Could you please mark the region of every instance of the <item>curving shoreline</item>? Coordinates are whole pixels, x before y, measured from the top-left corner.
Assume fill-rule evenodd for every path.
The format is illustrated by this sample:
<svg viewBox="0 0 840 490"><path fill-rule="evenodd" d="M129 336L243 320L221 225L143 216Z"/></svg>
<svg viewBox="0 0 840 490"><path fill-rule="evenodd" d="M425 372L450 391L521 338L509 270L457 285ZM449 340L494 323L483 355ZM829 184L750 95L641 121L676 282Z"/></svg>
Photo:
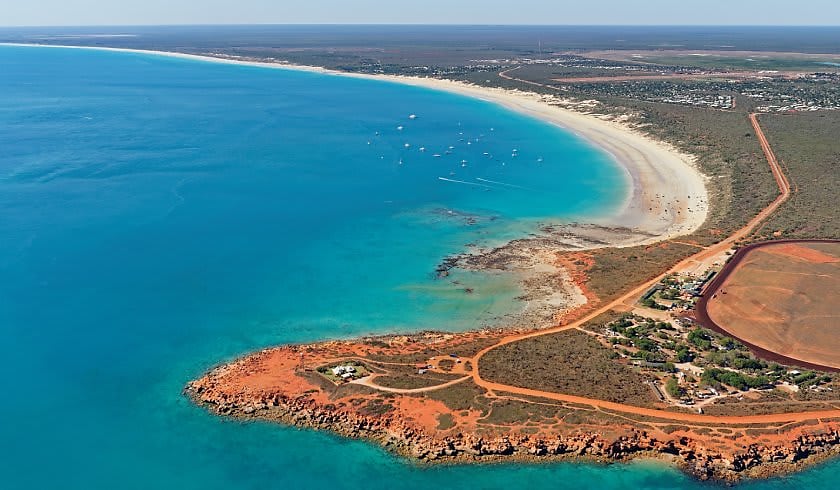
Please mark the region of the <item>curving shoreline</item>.
<svg viewBox="0 0 840 490"><path fill-rule="evenodd" d="M690 234L704 223L708 214L708 194L705 183L707 178L697 169L692 156L681 153L669 144L651 139L637 131L625 122L613 120L592 111L590 106L585 112L571 109L570 102L526 92L482 87L461 82L441 79L390 75L373 75L343 72L317 67L248 59L216 53L201 55L164 51L84 46L13 43L0 43L0 46L94 50L152 55L197 61L300 71L396 83L456 94L497 104L509 110L552 124L575 134L609 155L622 170L628 183L627 194L619 212L614 216L599 219L595 224L610 228L631 229L640 232L631 238L624 234L604 235L604 246L629 246L652 243L682 235Z"/></svg>
<svg viewBox="0 0 840 490"><path fill-rule="evenodd" d="M692 156L681 153L669 144L649 138L625 122L594 113L592 104L575 105L567 101L521 91L483 87L449 80L391 75L374 75L340 72L323 68L234 57L218 53L199 55L174 52L101 47L4 43L8 46L94 50L160 56L203 62L300 71L406 85L482 100L558 127L579 137L597 150L609 155L627 182L625 199L612 215L597 217L583 223L552 224L539 230L539 235L517 239L493 248L473 250L446 258L437 271L453 266L473 270L490 270L514 273L522 293L523 309L505 322L538 329L553 325L558 317L587 305L588 299L566 269L557 265L557 253L607 247L626 247L650 244L692 233L704 224L709 210L706 177L697 169Z"/></svg>
<svg viewBox="0 0 840 490"><path fill-rule="evenodd" d="M328 430L342 435L376 441L396 453L426 462L523 461L593 460L606 462L645 458L666 459L700 477L734 481L744 476L767 476L791 471L840 450L840 429L834 425L820 427L827 433L816 435L797 430L785 433L771 444L763 445L755 437L749 447L716 449L698 434L671 436L670 432L647 432L641 424L617 425L574 432L542 432L535 435L514 432L510 435L484 434L466 429L443 435L423 424L412 422L410 409L374 417L350 407L357 399L312 393L321 387L300 375L295 354L287 360L282 376L290 383L263 390L252 385L253 365L227 379L228 369L239 361L222 367L189 384L186 392L193 400L220 415L246 419L261 419L304 427ZM411 85L481 99L559 126L574 133L611 155L624 171L630 185L621 212L598 223L598 241L570 249L612 246L628 246L655 242L692 232L703 224L709 210L704 178L692 163L692 158L638 133L624 123L554 105L563 101L528 93L499 89L489 89L452 81L423 78L350 74L315 68L165 52L102 48L80 48L141 53L220 63L308 71ZM555 243L527 242L523 248L515 241L507 245L514 259L537 261L519 269L533 269L552 262L551 252L559 249ZM242 358L246 362L260 359L260 352ZM554 309L569 308L570 304L548 305ZM575 230L576 240L586 235ZM571 280L566 276L559 278L567 283ZM278 376L273 365L271 376Z"/></svg>
<svg viewBox="0 0 840 490"><path fill-rule="evenodd" d="M706 177L697 169L693 157L680 152L669 144L649 138L626 124L589 111L581 112L568 108L575 107L566 101L515 90L488 88L454 81L429 78L394 76L370 76L375 79L384 79L415 86L445 91L484 100L557 126L573 133L609 155L624 172L628 182L628 194L620 212L615 216L596 223L608 227L623 227L644 233L650 236L631 239L614 237L607 241L611 246L628 246L651 243L691 233L705 222L708 212L708 194L705 183Z"/></svg>
<svg viewBox="0 0 840 490"><path fill-rule="evenodd" d="M180 364L163 368L173 375L153 389L134 413L150 415L153 425L136 416L129 425L139 427L135 440L141 441L144 433L175 433L174 441L160 440L175 448L178 439L210 447L209 456L224 448L218 464L229 463L238 480L263 472L272 473L260 480L286 481L284 472L311 481L319 475L317 464L310 468L300 465L316 453L352 472L368 464L360 479L382 476L395 482L404 477L427 487L454 482L456 472L467 487L470 480L492 481L542 472L541 480L599 476L605 472L628 478L634 467L623 462L650 458L655 475L644 475L640 481L681 482L688 486L697 486L694 481L674 477L675 465L698 477L725 480L769 476L796 471L840 453L840 415L830 420L751 427L744 425L699 427L614 412L598 407L530 397L504 391L506 386L485 391L477 404L459 405L474 390L487 389L456 372L432 373L412 385L396 378L401 374L418 375L417 368L438 351L463 356L465 369L479 379L476 355L453 343L434 344L417 334L403 339L371 338L350 342L346 350L339 348L304 360L304 353L320 349L320 344L285 346L243 355L242 361L219 358L219 342L209 342L202 355L183 370L176 351L157 358L173 358ZM368 365L406 363L387 371L328 389L317 375L321 368L357 358L356 344L375 349ZM143 56L112 55L112 64L171 65L169 71L209 69L213 66ZM550 238L529 242L544 257L522 256L546 264L553 246L548 239L562 240L565 230L540 230ZM561 254L557 262L559 271L589 270L580 258L599 254ZM268 79L283 80L259 68L215 67L237 78L266 75ZM69 66L88 57L71 56L72 52L54 52L46 58ZM201 342L219 335L215 323L193 334ZM251 364L266 352L283 352L277 363ZM193 322L171 310L166 316L188 329ZM39 60L38 53L21 49L11 57ZM142 384L133 383L125 390L128 398L145 391ZM252 350L275 342L251 335ZM717 415L752 409L748 406L708 411ZM401 350L416 344L426 345L414 355ZM226 350L230 356L244 348L228 342ZM100 417L104 431L120 427L120 419L109 428L105 417ZM799 481L826 477L819 472L810 472ZM482 257L496 262L508 249ZM178 462L176 451L160 452L168 460ZM479 352L489 339L478 339L472 349ZM582 474L566 462L586 463ZM330 80L324 77L300 75L301 80ZM377 447L346 441L344 437L362 440ZM489 369L480 369L488 381L495 379ZM557 377L565 372L544 362ZM759 404L754 410L761 414L772 409ZM593 247L605 246L595 237L588 243ZM484 400L494 405L486 413L481 407ZM93 392L105 377L89 383ZM618 189L612 194L620 201L624 189ZM584 235L577 229L574 239L583 241ZM384 345L393 345L400 357L394 354ZM495 331L501 339L511 331ZM631 238L657 240L654 235ZM426 93L404 88L403 93ZM271 428L262 422L287 426ZM585 275L579 283L585 292ZM380 91L396 87L379 85ZM225 364L208 370L217 361ZM484 335L486 330L466 333ZM224 313L212 316L225 320ZM388 471L395 464L399 471ZM166 409L175 403L177 410Z"/></svg>
<svg viewBox="0 0 840 490"><path fill-rule="evenodd" d="M185 387L186 395L218 414L240 418L262 418L288 424L329 430L345 436L372 440L397 453L427 462L526 461L585 458L600 461L624 461L638 457L666 459L701 479L733 481L787 474L840 453L840 410L831 405L827 411L804 407L799 411L783 411L762 415L712 415L688 413L663 406L656 409L536 389L484 380L479 374L480 360L489 350L512 342L571 329L628 300L634 300L660 278L655 278L574 322L543 331L536 330L512 335L501 332L478 331L457 336L430 333L407 337L386 337L273 348L253 353L205 374ZM415 366L417 356L429 358L427 368L434 373L467 374L473 378L467 389L455 389L446 397L435 397L430 386L409 391L413 394L424 393L425 397L399 396L382 389L371 392L376 383L325 384L317 375L331 364L362 358L375 366L383 359L404 360L403 366ZM790 197L790 186L753 114L751 119L779 188L779 196L748 223L725 240L684 260L671 270L708 255L721 254L756 227ZM489 419L493 412L519 402L535 408ZM452 357L466 360L455 365Z"/></svg>

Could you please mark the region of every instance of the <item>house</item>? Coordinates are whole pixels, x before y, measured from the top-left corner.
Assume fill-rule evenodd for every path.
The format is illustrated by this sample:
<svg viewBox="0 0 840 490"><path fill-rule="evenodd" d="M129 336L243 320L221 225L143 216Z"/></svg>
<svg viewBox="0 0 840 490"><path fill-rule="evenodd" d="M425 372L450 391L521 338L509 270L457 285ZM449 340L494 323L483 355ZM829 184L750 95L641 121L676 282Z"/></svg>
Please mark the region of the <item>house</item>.
<svg viewBox="0 0 840 490"><path fill-rule="evenodd" d="M336 376L340 376L345 379L352 376L356 371L355 367L348 365L338 366L332 368L332 373ZM350 375L345 378L345 374Z"/></svg>

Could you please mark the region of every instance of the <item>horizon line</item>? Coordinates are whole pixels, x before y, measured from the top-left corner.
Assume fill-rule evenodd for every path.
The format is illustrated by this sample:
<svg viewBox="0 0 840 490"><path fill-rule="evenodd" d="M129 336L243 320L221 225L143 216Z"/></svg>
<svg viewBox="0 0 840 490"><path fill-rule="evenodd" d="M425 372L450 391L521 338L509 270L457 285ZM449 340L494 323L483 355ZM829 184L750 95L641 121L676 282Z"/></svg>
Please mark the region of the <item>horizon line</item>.
<svg viewBox="0 0 840 490"><path fill-rule="evenodd" d="M331 23L309 23L305 22L283 23L265 22L267 23L165 23L143 24L120 23L116 24L59 24L29 25L0 25L1 29L52 28L112 28L135 27L207 27L292 26L331 27L346 26L369 27L402 26L425 27L655 27L763 27L840 27L840 24L740 24L736 23L728 24L623 24L615 23L599 24L581 23L559 24L521 23L508 24L502 23L389 23L343 23L339 22Z"/></svg>

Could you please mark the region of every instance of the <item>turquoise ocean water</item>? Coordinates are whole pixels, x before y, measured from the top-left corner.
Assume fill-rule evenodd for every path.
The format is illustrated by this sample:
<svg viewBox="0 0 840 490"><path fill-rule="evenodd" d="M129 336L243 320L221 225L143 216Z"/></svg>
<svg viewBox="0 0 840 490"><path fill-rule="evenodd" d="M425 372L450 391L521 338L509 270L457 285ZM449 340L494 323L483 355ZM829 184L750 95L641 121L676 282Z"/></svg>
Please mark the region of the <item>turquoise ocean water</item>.
<svg viewBox="0 0 840 490"><path fill-rule="evenodd" d="M4 399L0 407L0 488L331 488L553 488L597 485L603 488L692 488L704 486L660 464L416 467L371 445L314 432L261 424L243 424L213 417L180 396L184 383L220 361L272 344L431 328L459 331L492 322L518 308L516 283L504 275L462 274L435 280L434 268L445 255L533 233L540 223L597 217L615 211L626 194L624 179L608 157L561 130L481 101L383 82L121 53L59 49L0 47L0 341ZM833 488L840 464L831 463L792 477L747 485L765 488Z"/></svg>

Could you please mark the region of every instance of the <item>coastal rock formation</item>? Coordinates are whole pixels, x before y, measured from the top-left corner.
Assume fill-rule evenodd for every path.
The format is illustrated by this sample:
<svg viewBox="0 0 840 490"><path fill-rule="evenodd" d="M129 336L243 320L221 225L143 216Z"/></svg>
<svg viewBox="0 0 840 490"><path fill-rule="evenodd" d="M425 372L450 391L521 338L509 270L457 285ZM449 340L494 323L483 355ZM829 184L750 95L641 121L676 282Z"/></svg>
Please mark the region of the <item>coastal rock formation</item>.
<svg viewBox="0 0 840 490"><path fill-rule="evenodd" d="M660 458L672 461L698 478L732 481L745 477L763 477L797 470L805 464L840 452L840 425L820 424L817 428L806 424L772 438L775 443L759 442L760 438L732 436L732 443L726 446L713 445L698 435L679 428L671 431L647 430L644 424L616 424L596 430L590 426L569 424L568 430L527 434L518 429L495 434L464 429L440 430L419 420L415 410L400 410L400 397L394 394L379 398L375 389L353 383L334 385L311 370L302 369L297 365L304 353L325 347L296 346L265 350L215 369L187 385L185 392L191 399L217 414L245 420L260 419L296 426L330 431L346 437L375 441L396 454L428 463L513 460L524 461L543 461L581 459L605 462L624 461L640 457ZM348 343L331 343L330 352L347 352Z"/></svg>
<svg viewBox="0 0 840 490"><path fill-rule="evenodd" d="M515 274L523 292L518 298L525 306L524 311L516 313L515 321L520 327L541 328L555 324L558 317L569 311L582 307L590 299L582 289L582 283L573 277L574 272L566 264L561 266L559 256L561 252L588 250L609 245L630 245L644 242L654 236L648 233L623 227L610 227L592 224L571 223L562 225L541 225L538 234L527 238L513 240L495 248L477 249L444 258L434 271L439 279L447 278L455 268L471 271L489 271Z"/></svg>

